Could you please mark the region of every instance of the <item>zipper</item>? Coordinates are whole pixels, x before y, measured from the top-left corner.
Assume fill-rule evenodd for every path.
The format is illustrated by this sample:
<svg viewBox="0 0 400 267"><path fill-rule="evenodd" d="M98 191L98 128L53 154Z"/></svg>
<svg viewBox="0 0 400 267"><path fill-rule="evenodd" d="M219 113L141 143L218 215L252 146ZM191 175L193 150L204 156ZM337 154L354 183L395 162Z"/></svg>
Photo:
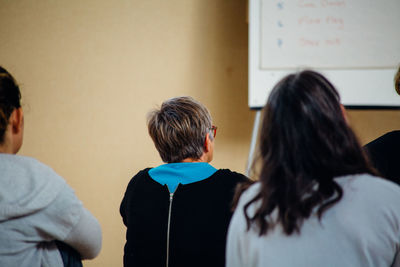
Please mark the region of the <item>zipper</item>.
<svg viewBox="0 0 400 267"><path fill-rule="evenodd" d="M168 216L167 231L167 235L166 254L166 267L169 267L169 257L170 251L169 253L170 247L170 234L171 220L172 206L174 194L177 191L181 184L179 183L175 189L174 192L171 193L168 186L166 186L169 194L169 205Z"/></svg>
<svg viewBox="0 0 400 267"><path fill-rule="evenodd" d="M174 193L169 193L169 207L168 218L167 235L166 258L166 267L169 267L169 254L170 236L170 231L171 215L172 205ZM169 189L168 190L169 192Z"/></svg>

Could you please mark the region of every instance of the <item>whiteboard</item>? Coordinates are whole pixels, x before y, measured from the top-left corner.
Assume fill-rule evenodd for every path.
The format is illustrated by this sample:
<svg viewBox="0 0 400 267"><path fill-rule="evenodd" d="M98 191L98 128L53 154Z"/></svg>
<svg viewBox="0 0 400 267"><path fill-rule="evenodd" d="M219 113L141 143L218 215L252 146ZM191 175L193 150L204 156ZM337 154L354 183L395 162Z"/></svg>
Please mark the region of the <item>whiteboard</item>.
<svg viewBox="0 0 400 267"><path fill-rule="evenodd" d="M249 107L254 108L260 108L264 105L269 93L274 85L284 76L289 73L306 68L310 68L318 71L325 75L336 87L341 95L343 105L355 107L400 107L400 97L394 92L393 79L400 61L400 0L250 0L249 7Z"/></svg>

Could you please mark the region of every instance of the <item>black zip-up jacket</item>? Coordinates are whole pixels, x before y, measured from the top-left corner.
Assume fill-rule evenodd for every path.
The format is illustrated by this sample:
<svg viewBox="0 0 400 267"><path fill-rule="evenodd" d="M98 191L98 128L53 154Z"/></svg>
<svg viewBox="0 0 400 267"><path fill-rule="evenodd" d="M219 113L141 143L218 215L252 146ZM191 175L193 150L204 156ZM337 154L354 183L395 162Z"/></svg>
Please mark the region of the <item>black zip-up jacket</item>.
<svg viewBox="0 0 400 267"><path fill-rule="evenodd" d="M172 195L168 192L168 188L153 180L148 174L149 168L141 171L132 178L128 186L120 207L120 212L127 229L124 253L124 266L147 267L194 267L198 266L205 267L225 267L225 252L227 231L232 214L231 204L237 183L244 182L248 179L244 175L225 169L219 170L205 180L185 185L180 184Z"/></svg>
<svg viewBox="0 0 400 267"><path fill-rule="evenodd" d="M382 136L372 141L364 146L368 154L373 165L379 172L382 176L400 185L400 166L398 158L400 151L400 131L396 130L385 134Z"/></svg>

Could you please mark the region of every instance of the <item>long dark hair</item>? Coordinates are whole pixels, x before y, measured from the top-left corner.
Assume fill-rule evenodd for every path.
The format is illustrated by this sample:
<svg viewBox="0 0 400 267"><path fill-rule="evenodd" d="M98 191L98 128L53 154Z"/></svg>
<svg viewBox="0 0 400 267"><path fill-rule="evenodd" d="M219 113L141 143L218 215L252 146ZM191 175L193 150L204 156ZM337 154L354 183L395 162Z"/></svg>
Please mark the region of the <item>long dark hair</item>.
<svg viewBox="0 0 400 267"><path fill-rule="evenodd" d="M284 77L273 89L264 108L264 117L259 142L262 167L260 174L260 192L244 206L244 211L247 222L248 230L253 223L258 226L259 234L263 235L275 225L279 224L287 235L300 231L301 223L311 215L315 208L320 219L323 213L342 198L343 190L333 178L345 175L360 173L376 173L371 167L355 135L348 125L342 111L339 95L334 87L325 77L318 73L310 70L306 70ZM258 202L254 215L249 216L248 211L249 205ZM270 215L273 211L277 211L277 217L273 220Z"/></svg>
<svg viewBox="0 0 400 267"><path fill-rule="evenodd" d="M4 135L7 128L9 118L13 110L17 108L21 107L20 101L21 97L20 90L15 80L11 74L7 70L0 66L0 144L4 142Z"/></svg>

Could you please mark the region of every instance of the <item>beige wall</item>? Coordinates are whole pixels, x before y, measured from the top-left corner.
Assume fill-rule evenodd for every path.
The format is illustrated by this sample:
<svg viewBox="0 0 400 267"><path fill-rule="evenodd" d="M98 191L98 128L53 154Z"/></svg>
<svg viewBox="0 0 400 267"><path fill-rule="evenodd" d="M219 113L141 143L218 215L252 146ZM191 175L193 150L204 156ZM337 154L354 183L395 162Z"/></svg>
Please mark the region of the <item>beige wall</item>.
<svg viewBox="0 0 400 267"><path fill-rule="evenodd" d="M146 113L167 98L179 95L191 95L208 106L219 129L216 144L214 166L243 172L246 164L254 114L247 106L247 32L245 0L119 0L111 1L101 0L39 1L17 0L0 1L0 64L14 74L22 88L26 125L24 144L20 154L36 157L59 172L76 191L77 195L99 220L103 228L104 244L100 256L92 261L85 262L85 266L121 266L125 231L118 210L125 187L133 174L145 167L157 165L161 162L147 133L145 122ZM391 129L400 129L400 111L350 111L350 118L363 143L368 141Z"/></svg>

